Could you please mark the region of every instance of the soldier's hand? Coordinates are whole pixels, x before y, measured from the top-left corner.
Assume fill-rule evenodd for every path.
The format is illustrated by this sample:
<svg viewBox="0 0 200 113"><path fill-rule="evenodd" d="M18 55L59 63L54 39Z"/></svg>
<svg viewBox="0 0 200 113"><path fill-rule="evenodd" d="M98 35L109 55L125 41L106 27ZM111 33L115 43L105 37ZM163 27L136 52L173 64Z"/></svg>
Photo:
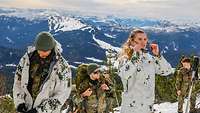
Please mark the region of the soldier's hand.
<svg viewBox="0 0 200 113"><path fill-rule="evenodd" d="M17 108L17 111L20 112L26 112L27 111L27 107L26 107L25 103L21 103L23 104L19 104Z"/></svg>
<svg viewBox="0 0 200 113"><path fill-rule="evenodd" d="M182 95L181 94L181 90L178 90L177 93L178 96Z"/></svg>
<svg viewBox="0 0 200 113"><path fill-rule="evenodd" d="M109 79L110 77L111 76L107 73L103 73L103 77L104 75L105 79Z"/></svg>
<svg viewBox="0 0 200 113"><path fill-rule="evenodd" d="M134 43L134 46L130 46L131 49L133 49L133 51L137 52L141 52L142 46L140 44L136 43Z"/></svg>
<svg viewBox="0 0 200 113"><path fill-rule="evenodd" d="M105 83L103 84L102 84L100 88L104 91L105 90L109 90L109 88Z"/></svg>
<svg viewBox="0 0 200 113"><path fill-rule="evenodd" d="M77 109L72 113L78 113L79 111L79 109Z"/></svg>
<svg viewBox="0 0 200 113"><path fill-rule="evenodd" d="M151 46L150 44L153 55L158 56L160 55L158 44L151 44Z"/></svg>
<svg viewBox="0 0 200 113"><path fill-rule="evenodd" d="M91 95L92 93L91 87L90 89L89 87L86 91L81 94L83 97L84 97L88 96L87 97Z"/></svg>

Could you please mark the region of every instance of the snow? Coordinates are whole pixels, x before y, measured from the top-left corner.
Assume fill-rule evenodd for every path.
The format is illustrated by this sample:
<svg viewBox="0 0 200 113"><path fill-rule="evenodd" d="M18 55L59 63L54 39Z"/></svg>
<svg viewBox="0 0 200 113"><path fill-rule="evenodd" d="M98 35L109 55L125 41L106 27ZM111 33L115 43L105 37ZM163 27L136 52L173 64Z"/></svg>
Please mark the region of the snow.
<svg viewBox="0 0 200 113"><path fill-rule="evenodd" d="M169 50L169 47L167 46L165 46L165 49Z"/></svg>
<svg viewBox="0 0 200 113"><path fill-rule="evenodd" d="M105 36L109 38L116 38L116 37L106 33L104 33Z"/></svg>
<svg viewBox="0 0 200 113"><path fill-rule="evenodd" d="M99 30L101 30L101 28L99 26L95 27Z"/></svg>
<svg viewBox="0 0 200 113"><path fill-rule="evenodd" d="M0 69L4 68L3 67L3 65L0 65Z"/></svg>
<svg viewBox="0 0 200 113"><path fill-rule="evenodd" d="M59 32L60 31L64 31L62 32L67 31L71 31L83 28L84 27L85 27L87 26L78 20L74 18L63 16L52 16L50 17L49 17L48 21L49 27L49 31Z"/></svg>
<svg viewBox="0 0 200 113"><path fill-rule="evenodd" d="M155 113L177 113L178 106L178 102L172 103L168 102L164 102L166 103L156 104L154 106L155 111L156 109ZM197 97L196 106L196 108L199 108L200 107L198 102L200 102L200 97ZM183 106L184 109L182 110L185 111L185 108L187 99L185 99Z"/></svg>
<svg viewBox="0 0 200 113"><path fill-rule="evenodd" d="M172 50L177 51L178 51L178 46L176 46L176 44L173 40L172 45L174 49Z"/></svg>
<svg viewBox="0 0 200 113"><path fill-rule="evenodd" d="M161 52L163 54L167 52L167 51L163 49Z"/></svg>
<svg viewBox="0 0 200 113"><path fill-rule="evenodd" d="M14 42L8 37L6 37L6 39L8 42L13 44Z"/></svg>
<svg viewBox="0 0 200 113"><path fill-rule="evenodd" d="M118 52L121 50L119 47L115 47L110 44L100 40L96 38L95 39L95 35L93 35L93 38L95 41L101 48L106 49L112 49Z"/></svg>
<svg viewBox="0 0 200 113"><path fill-rule="evenodd" d="M175 32L180 32L181 29L176 26L169 26L165 27L161 26L144 26L140 28L143 28L141 29L157 32L155 33L164 32L168 32L166 33Z"/></svg>
<svg viewBox="0 0 200 113"><path fill-rule="evenodd" d="M95 23L98 24L98 23L102 23L114 26L114 30L118 25L118 24L125 24L125 26L130 26L131 24L131 28L134 27L138 26L143 29L158 32L169 32L167 33L174 32L180 32L183 30L188 30L192 28L195 30L199 31L200 27L200 22L199 20L191 21L171 20L167 20L144 18L133 17L131 18L126 18L110 16L101 18L99 15L99 17L95 17L87 16L78 19L77 14L77 12L63 10L47 9L32 9L26 8L28 9L12 8L1 8L2 12L0 12L0 16L4 15L4 16L24 18L31 21L33 20L40 19L46 19L49 17L62 17L56 21L60 21L59 22L52 26L49 30L55 30L52 28L55 28L56 32L61 30L62 31L69 31L79 29L85 26L87 26L78 20L81 19L91 20L90 19ZM133 21L139 21L139 22L133 25L130 22ZM97 29L101 30L102 29L98 26L97 25ZM122 26L120 25L120 28L123 28L123 25ZM32 23L37 22L36 20ZM113 35L112 38L114 38ZM86 29L81 29L84 30Z"/></svg>
<svg viewBox="0 0 200 113"><path fill-rule="evenodd" d="M102 60L100 60L93 57L84 57L88 60L90 60L96 62L100 62L100 63L104 61Z"/></svg>
<svg viewBox="0 0 200 113"><path fill-rule="evenodd" d="M170 20L169 22L168 20L169 24L163 25L162 24L165 24L161 22L160 20L161 24L162 25L149 26L142 26L141 28L145 30L152 31L158 33L163 32L167 33L176 32L181 32L187 30L191 30L189 29L193 28L193 30L197 30L197 32L200 28L200 26L197 24L174 24L176 23L172 24Z"/></svg>
<svg viewBox="0 0 200 113"><path fill-rule="evenodd" d="M67 113L67 109L66 109L61 112L63 113Z"/></svg>
<svg viewBox="0 0 200 113"><path fill-rule="evenodd" d="M7 12L3 13L0 13L0 17L2 15L10 17L14 17L13 16L15 17L24 18L30 21L32 21L38 19L43 19L50 16L54 15L58 15L59 14L55 11L53 10L49 10L33 9L25 9L9 8L0 8Z"/></svg>
<svg viewBox="0 0 200 113"><path fill-rule="evenodd" d="M73 62L76 64L82 64L82 62Z"/></svg>
<svg viewBox="0 0 200 113"><path fill-rule="evenodd" d="M88 27L82 27L81 30L84 31L88 29L92 29L92 27L90 26L86 26Z"/></svg>
<svg viewBox="0 0 200 113"><path fill-rule="evenodd" d="M14 54L11 52L9 52L9 55L12 56Z"/></svg>
<svg viewBox="0 0 200 113"><path fill-rule="evenodd" d="M197 47L198 46L192 45L191 46L191 47L196 49Z"/></svg>
<svg viewBox="0 0 200 113"><path fill-rule="evenodd" d="M9 67L16 67L16 64L7 64L4 66Z"/></svg>
<svg viewBox="0 0 200 113"><path fill-rule="evenodd" d="M78 67L71 65L70 66L70 67L76 69Z"/></svg>
<svg viewBox="0 0 200 113"><path fill-rule="evenodd" d="M11 17L13 16L22 18L26 18L28 20L34 20L37 16L37 18L40 16L37 15L36 17L36 14L34 13L30 13L30 11L26 10L21 11L21 12L17 10L14 11L10 13L1 13L0 15L3 15Z"/></svg>
<svg viewBox="0 0 200 113"><path fill-rule="evenodd" d="M173 103L167 102L163 102L165 103L158 104L154 104L153 109L154 107L155 112L153 113L177 113L178 106L178 102ZM120 112L121 107L117 107L119 108L114 108L114 112L115 111L114 113L121 113ZM198 102L200 102L200 98L198 97L197 99L196 108L199 108L200 106ZM185 101L183 105L183 111L185 111L185 108L187 99L185 99ZM66 113L66 110L65 110L61 113Z"/></svg>

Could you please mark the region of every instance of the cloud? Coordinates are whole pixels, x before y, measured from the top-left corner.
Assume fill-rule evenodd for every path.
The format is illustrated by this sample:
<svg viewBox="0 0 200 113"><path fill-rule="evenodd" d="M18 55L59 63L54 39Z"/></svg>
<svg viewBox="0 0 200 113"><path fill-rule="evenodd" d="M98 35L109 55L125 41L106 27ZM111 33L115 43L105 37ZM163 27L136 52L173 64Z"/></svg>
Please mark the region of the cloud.
<svg viewBox="0 0 200 113"><path fill-rule="evenodd" d="M0 6L6 7L10 7L25 8L49 8L53 6L49 3L45 1L41 0L3 0Z"/></svg>

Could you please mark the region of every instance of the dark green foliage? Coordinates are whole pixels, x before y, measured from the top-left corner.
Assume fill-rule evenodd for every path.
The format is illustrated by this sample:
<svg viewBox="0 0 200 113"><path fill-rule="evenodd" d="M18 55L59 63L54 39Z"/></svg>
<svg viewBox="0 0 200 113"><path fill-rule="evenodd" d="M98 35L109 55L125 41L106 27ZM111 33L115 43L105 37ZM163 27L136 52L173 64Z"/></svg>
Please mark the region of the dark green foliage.
<svg viewBox="0 0 200 113"><path fill-rule="evenodd" d="M169 102L173 102L177 101L177 97L175 85L176 83L177 70L180 69L181 65L180 63L177 66L175 70L174 74L171 75L166 77L164 76L156 75L155 90L156 101L155 101L156 103L167 102L165 101ZM184 56L181 56L179 63L180 62L181 60Z"/></svg>
<svg viewBox="0 0 200 113"><path fill-rule="evenodd" d="M158 76L157 74L156 79L155 93L156 99L156 103L167 102L165 101L171 102L175 102L177 100L176 91L175 87L176 77L172 75L168 77Z"/></svg>
<svg viewBox="0 0 200 113"><path fill-rule="evenodd" d="M6 81L5 83L6 77L2 74L0 74L0 96L5 95L6 91Z"/></svg>
<svg viewBox="0 0 200 113"><path fill-rule="evenodd" d="M113 80L114 78L113 83L114 81L114 88L113 86L114 90L114 93L113 91L114 95L114 99L115 98L113 103L114 105L112 106L117 107L117 104L118 102L120 106L122 102L122 96L123 86L122 81L119 75L115 73L114 72L111 76Z"/></svg>
<svg viewBox="0 0 200 113"><path fill-rule="evenodd" d="M16 113L15 106L14 108L14 103L12 98L8 96L3 96L5 97L0 97L0 113Z"/></svg>

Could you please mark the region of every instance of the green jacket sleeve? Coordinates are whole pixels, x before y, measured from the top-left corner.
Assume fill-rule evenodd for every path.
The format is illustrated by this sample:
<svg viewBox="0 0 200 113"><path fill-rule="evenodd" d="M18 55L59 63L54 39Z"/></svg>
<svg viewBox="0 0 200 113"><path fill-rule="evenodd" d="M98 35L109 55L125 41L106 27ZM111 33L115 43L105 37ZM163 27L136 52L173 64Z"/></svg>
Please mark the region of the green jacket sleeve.
<svg viewBox="0 0 200 113"><path fill-rule="evenodd" d="M182 81L182 72L179 70L177 70L176 75L176 85L175 83L176 87L176 90L180 90L181 89Z"/></svg>

